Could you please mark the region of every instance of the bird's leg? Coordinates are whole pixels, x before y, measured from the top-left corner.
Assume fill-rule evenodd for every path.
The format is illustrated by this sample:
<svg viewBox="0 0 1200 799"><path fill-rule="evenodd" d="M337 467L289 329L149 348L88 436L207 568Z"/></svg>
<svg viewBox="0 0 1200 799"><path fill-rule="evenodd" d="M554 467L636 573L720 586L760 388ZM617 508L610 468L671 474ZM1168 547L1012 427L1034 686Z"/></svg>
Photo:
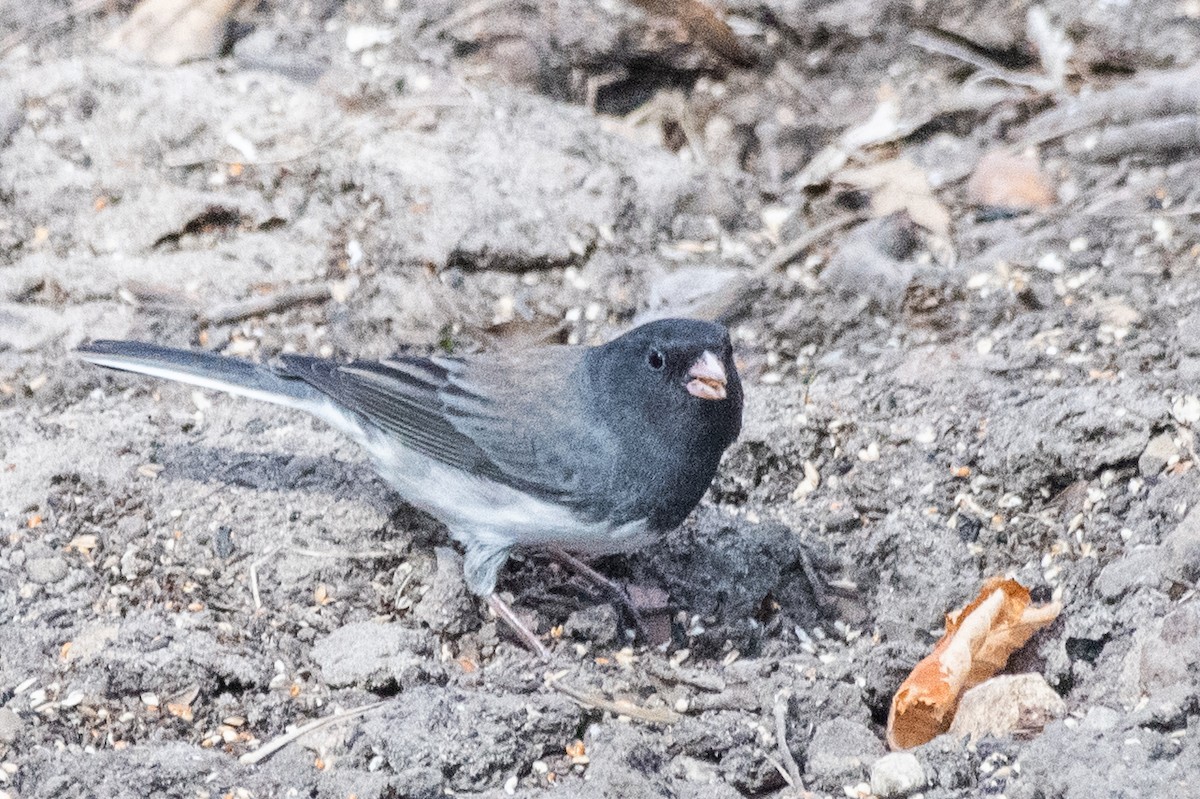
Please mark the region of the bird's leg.
<svg viewBox="0 0 1200 799"><path fill-rule="evenodd" d="M623 587L594 569L586 563L558 546L549 546L547 551L552 557L601 588L628 613L639 635L645 640L651 640L640 614Z"/></svg>
<svg viewBox="0 0 1200 799"><path fill-rule="evenodd" d="M540 640L516 615L510 607L493 592L486 595L486 602L495 615L506 623L531 650L543 660L550 660L550 652Z"/></svg>

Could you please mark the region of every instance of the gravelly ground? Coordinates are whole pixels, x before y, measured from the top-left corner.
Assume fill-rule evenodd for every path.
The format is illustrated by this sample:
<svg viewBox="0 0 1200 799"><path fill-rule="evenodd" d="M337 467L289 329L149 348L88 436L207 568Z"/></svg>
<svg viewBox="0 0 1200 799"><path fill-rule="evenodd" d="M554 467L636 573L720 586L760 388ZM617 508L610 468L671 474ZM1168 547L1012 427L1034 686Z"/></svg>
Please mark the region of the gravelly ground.
<svg viewBox="0 0 1200 799"><path fill-rule="evenodd" d="M1200 48L1195 2L1046 2L1047 17L1075 46L1066 90L1026 85L1039 68L1022 3L730 2L727 10L756 65L732 68L665 20L619 3L516 4L268 2L239 14L235 39L221 58L164 69L129 63L97 47L129 8L0 2L0 791L17 798L76 796L536 796L789 796L776 708L807 792L840 797L870 777L894 689L936 639L943 613L972 597L985 577L1008 572L1065 610L1010 667L1043 675L1069 712L1033 739L936 740L916 750L930 797L1188 797L1199 789L1200 518L1194 433L1200 414L1200 322L1195 143L1119 128L1154 116L1194 123L1193 78L1157 94L1145 76L1195 64ZM264 359L281 350L369 356L549 340L600 341L650 314L708 315L731 323L749 396L745 430L703 506L660 549L596 564L665 608L651 617L662 645L633 644L607 600L532 553L510 568L500 586L553 642L553 667L535 663L464 594L456 556L435 523L399 505L352 446L314 421L265 406L88 369L68 353L89 337L132 337ZM850 163L909 159L934 193L902 202L915 219L858 220L875 193L837 178L805 186L803 170L819 152L890 99L900 132ZM1058 195L1050 209L1009 217L976 208L965 181L983 152L1001 145L1038 153ZM982 82L976 67L912 44L917 31L956 33L1010 73ZM298 286L329 287L329 299L222 322L228 304ZM303 722L378 702L370 711L318 729L253 766L237 759ZM1134 88L1100 121L1081 113L1076 95ZM1070 136L1042 135L1061 110L1073 110ZM769 259L805 235L811 244L786 266ZM814 599L813 569L829 584L825 609Z"/></svg>

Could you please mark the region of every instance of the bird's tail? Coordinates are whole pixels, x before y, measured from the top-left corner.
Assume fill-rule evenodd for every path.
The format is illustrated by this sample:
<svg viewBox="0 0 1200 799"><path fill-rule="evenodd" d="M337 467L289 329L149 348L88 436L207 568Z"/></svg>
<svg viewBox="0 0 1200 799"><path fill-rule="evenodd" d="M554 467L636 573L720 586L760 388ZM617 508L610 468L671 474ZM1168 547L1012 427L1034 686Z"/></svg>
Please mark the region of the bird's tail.
<svg viewBox="0 0 1200 799"><path fill-rule="evenodd" d="M214 354L170 348L134 341L98 340L77 349L82 359L104 367L163 378L308 411L322 417L328 416L329 400L313 387L298 378L270 368Z"/></svg>

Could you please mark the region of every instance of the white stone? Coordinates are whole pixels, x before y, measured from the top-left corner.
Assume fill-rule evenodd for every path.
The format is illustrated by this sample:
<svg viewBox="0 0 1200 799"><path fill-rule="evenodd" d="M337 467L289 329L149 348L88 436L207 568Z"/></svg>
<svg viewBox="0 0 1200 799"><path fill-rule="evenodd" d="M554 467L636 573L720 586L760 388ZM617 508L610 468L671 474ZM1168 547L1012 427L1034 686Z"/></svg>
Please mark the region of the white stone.
<svg viewBox="0 0 1200 799"><path fill-rule="evenodd" d="M882 799L906 796L925 787L926 777L923 769L916 756L908 752L895 752L886 755L875 762L870 769L870 781L871 793Z"/></svg>

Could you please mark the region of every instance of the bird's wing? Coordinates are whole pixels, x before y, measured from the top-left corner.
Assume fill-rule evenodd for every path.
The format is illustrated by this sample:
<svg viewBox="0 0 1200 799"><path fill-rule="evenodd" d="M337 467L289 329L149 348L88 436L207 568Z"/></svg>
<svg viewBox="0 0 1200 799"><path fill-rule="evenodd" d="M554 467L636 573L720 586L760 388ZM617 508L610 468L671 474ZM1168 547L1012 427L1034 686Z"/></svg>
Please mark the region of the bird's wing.
<svg viewBox="0 0 1200 799"><path fill-rule="evenodd" d="M516 479L512 483L543 498L560 501L597 515L604 512L593 505L607 494L609 473L605 465L616 461L611 437L585 396L590 387L582 373L583 348L572 347L545 347L510 356L496 354L445 363L448 385L439 393L447 420L478 445L499 468Z"/></svg>
<svg viewBox="0 0 1200 799"><path fill-rule="evenodd" d="M589 434L576 429L587 417L579 415L579 391L572 383L579 356L565 348L558 348L555 360L539 357L540 350L518 356L482 355L463 359L402 357L381 361L356 361L345 364L303 356L287 355L282 358L288 373L296 376L403 444L429 457L472 474L493 479L543 498L573 504L585 476L580 467L580 441Z"/></svg>

